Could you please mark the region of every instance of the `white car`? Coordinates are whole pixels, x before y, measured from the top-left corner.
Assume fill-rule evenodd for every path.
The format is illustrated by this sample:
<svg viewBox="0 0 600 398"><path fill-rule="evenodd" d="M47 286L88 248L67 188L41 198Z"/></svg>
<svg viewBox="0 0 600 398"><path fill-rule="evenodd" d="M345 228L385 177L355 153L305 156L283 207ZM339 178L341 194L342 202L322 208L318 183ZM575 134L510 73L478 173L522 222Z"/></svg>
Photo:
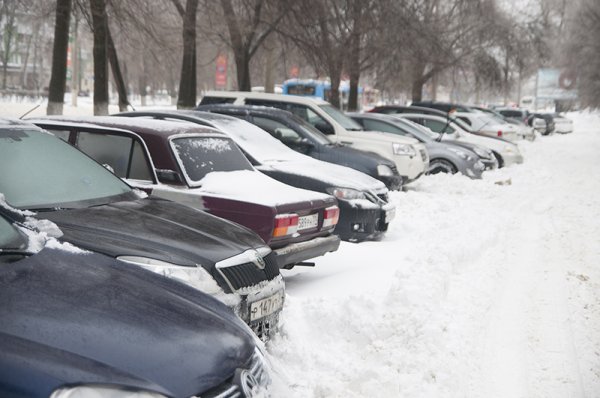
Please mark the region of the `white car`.
<svg viewBox="0 0 600 398"><path fill-rule="evenodd" d="M465 122L469 126L471 130L493 137L499 137L511 141L515 141L519 138L516 126L508 123L493 116L482 112L455 112L451 115Z"/></svg>
<svg viewBox="0 0 600 398"><path fill-rule="evenodd" d="M460 125L460 119L454 120L435 115L402 113L395 115L408 119L425 126L434 132L439 134L443 133L442 140L459 140L476 144L481 145L490 149L498 161L498 167L508 166L514 164L518 164L524 161L517 144L511 142L503 139L491 137L480 133L472 133L468 132L468 127Z"/></svg>
<svg viewBox="0 0 600 398"><path fill-rule="evenodd" d="M573 121L563 116L558 114L554 114L553 117L554 117L555 127L555 132L558 133L565 134L574 132L573 131Z"/></svg>
<svg viewBox="0 0 600 398"><path fill-rule="evenodd" d="M408 183L417 179L429 169L429 157L425 146L421 143L414 139L381 132L364 132L361 126L327 102L316 98L288 95L247 92L208 91L204 96L200 105L210 105L220 103L226 103L238 105L251 105L273 107L289 111L307 121L329 137L332 141L358 149L373 152L390 159L395 163L399 174L403 177L403 182Z"/></svg>

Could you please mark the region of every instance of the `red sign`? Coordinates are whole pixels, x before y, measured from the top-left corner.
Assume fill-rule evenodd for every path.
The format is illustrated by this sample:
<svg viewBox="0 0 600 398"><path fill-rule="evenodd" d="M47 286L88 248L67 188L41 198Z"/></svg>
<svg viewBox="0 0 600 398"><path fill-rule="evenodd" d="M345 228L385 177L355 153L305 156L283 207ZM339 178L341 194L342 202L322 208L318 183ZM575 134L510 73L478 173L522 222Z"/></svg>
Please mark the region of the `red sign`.
<svg viewBox="0 0 600 398"><path fill-rule="evenodd" d="M217 57L216 62L215 85L218 88L225 88L227 84L227 57L221 54Z"/></svg>
<svg viewBox="0 0 600 398"><path fill-rule="evenodd" d="M290 68L289 74L291 78L298 78L300 73L299 68L299 67L295 65Z"/></svg>

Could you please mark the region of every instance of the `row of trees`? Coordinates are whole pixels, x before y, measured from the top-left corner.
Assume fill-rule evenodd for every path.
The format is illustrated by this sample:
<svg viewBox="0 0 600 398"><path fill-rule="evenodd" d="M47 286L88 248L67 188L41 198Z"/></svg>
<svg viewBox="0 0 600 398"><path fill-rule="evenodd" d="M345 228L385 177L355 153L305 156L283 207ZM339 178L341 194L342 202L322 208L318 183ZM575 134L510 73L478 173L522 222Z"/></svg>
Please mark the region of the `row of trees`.
<svg viewBox="0 0 600 398"><path fill-rule="evenodd" d="M393 96L404 91L414 100L422 99L425 87L429 97L435 98L438 86L462 83L477 102L485 100L486 93L501 94L506 101L520 96L521 83L540 66L556 60L553 50L565 17L566 0L532 0L520 10L506 10L495 0L240 0L172 0L165 2L146 0L56 0L56 16L49 112L60 113L64 94L69 29L73 30L72 14L84 22L93 38L95 114L107 113L109 66L118 92L120 107L126 107L128 90L132 89L143 97L148 86L165 88L177 101L178 108L194 107L199 86L210 87L211 73L198 80L198 74L212 66L219 53L231 54L235 68L235 88L250 91L253 81L264 80L266 91L272 91L274 81L286 79L290 65L298 65L307 77L327 77L331 82L333 103L339 100L337 89L342 78L350 81L349 109L357 109L359 81L366 79L377 88ZM43 0L0 0L35 2ZM580 0L593 4L595 0Z"/></svg>

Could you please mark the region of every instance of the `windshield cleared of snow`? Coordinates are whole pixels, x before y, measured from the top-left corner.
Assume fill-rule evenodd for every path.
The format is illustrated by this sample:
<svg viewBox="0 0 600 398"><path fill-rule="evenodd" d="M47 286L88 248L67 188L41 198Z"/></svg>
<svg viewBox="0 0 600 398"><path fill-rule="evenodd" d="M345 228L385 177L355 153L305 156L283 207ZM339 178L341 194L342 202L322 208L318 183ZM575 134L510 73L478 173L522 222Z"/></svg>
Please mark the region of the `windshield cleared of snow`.
<svg viewBox="0 0 600 398"><path fill-rule="evenodd" d="M343 113L338 109L331 105L327 104L328 105L318 105L324 111L345 129L351 131L361 131L363 130L362 126Z"/></svg>

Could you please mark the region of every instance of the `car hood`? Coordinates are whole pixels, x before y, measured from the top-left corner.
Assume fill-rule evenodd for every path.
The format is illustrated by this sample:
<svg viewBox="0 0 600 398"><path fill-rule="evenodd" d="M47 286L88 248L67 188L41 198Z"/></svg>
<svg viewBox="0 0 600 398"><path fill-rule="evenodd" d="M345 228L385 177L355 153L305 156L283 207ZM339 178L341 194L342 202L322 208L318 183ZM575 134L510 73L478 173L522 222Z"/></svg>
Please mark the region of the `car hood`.
<svg viewBox="0 0 600 398"><path fill-rule="evenodd" d="M373 178L366 174L350 168L309 158L308 160L292 161L280 161L266 162L257 168L262 171L270 169L279 173L287 174L293 176L298 176L321 182L323 186L330 187L338 187L349 188L364 191L380 192L387 191L385 184L378 180ZM315 188L306 187L310 189Z"/></svg>
<svg viewBox="0 0 600 398"><path fill-rule="evenodd" d="M361 165L365 167L365 169L376 170L378 165L386 165L391 168L395 167L395 163L388 159L376 153L353 148L339 144L332 145L327 145L322 148L328 152L339 161L347 159L352 165Z"/></svg>
<svg viewBox="0 0 600 398"><path fill-rule="evenodd" d="M215 263L243 252L251 248L265 246L264 242L253 232L237 224L174 202L151 198L118 202L104 205L78 209L43 212L38 216L56 223L64 234L61 239L72 243L77 246L115 257L124 255L148 257L179 265L194 266L198 263L210 271Z"/></svg>
<svg viewBox="0 0 600 398"><path fill-rule="evenodd" d="M246 363L253 354L254 344L247 328L223 305L205 294L169 279L98 254L72 254L60 249L46 249L31 257L0 266L0 352L0 386L7 391L16 392L17 396L48 397L54 389L66 384L112 384L156 391L172 397L187 397L197 395L223 381Z"/></svg>

